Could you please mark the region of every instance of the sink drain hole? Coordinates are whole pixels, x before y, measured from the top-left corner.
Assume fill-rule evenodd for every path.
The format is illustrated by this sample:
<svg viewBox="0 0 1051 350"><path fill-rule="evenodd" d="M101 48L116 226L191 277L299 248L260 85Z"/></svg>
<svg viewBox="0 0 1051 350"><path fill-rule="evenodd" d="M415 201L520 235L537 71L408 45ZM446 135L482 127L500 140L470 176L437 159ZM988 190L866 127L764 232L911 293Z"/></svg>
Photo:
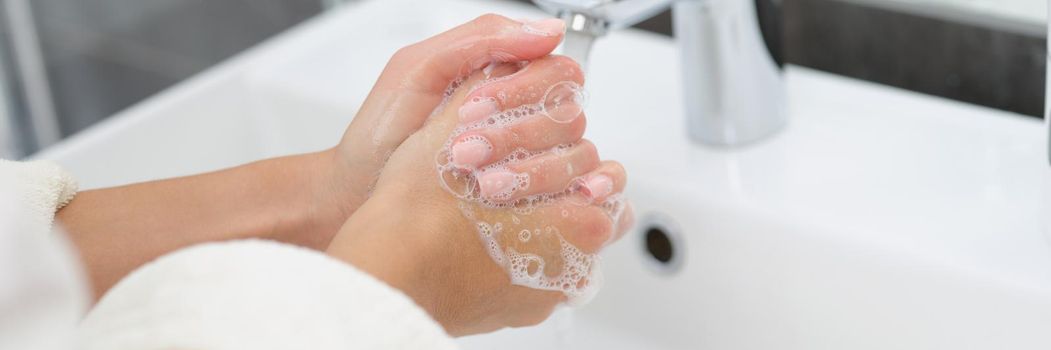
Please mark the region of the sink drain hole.
<svg viewBox="0 0 1051 350"><path fill-rule="evenodd" d="M666 274L674 272L679 268L685 256L684 247L678 225L670 217L657 213L650 213L644 217L638 231L641 239L642 252L645 256L644 260L648 260L648 265L657 272Z"/></svg>
<svg viewBox="0 0 1051 350"><path fill-rule="evenodd" d="M661 227L649 227L645 233L645 243L647 252L656 260L663 264L667 264L671 262L675 255L674 247L670 238L666 232Z"/></svg>

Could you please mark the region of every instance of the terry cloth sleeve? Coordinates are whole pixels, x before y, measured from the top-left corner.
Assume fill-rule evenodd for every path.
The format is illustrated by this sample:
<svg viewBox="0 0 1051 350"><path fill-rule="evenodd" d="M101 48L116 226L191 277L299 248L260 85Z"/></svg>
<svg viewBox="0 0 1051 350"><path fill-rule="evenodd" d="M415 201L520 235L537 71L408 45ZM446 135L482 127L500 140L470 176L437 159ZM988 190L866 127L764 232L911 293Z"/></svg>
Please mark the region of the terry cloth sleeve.
<svg viewBox="0 0 1051 350"><path fill-rule="evenodd" d="M253 349L456 349L455 343L433 319L404 294L359 269L318 252L290 245L260 240L247 240L199 245L171 253L135 271L110 290L82 323L79 337L84 349L103 350L197 349L202 350Z"/></svg>

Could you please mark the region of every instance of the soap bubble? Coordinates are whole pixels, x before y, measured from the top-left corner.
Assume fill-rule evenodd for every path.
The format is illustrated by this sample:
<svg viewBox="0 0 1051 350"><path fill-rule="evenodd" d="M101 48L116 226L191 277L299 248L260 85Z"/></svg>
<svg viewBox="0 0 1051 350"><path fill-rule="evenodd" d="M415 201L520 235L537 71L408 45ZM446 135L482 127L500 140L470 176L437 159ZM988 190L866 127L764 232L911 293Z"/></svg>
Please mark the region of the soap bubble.
<svg viewBox="0 0 1051 350"><path fill-rule="evenodd" d="M586 101L586 95L580 85L571 81L564 81L555 84L548 89L542 101L543 109L543 113L552 120L558 123L567 123L571 122L581 115Z"/></svg>
<svg viewBox="0 0 1051 350"><path fill-rule="evenodd" d="M597 205L614 219L624 207L619 196L611 196L603 203L580 200L579 181L572 182L562 191L530 195L515 199L515 195L529 188L530 178L528 173L516 174L510 191L491 197L482 196L478 179L480 175L493 171L510 171L512 165L529 161L546 153L561 155L575 145L559 145L546 150L515 149L502 159L479 168L461 168L452 162L451 149L453 142L466 132L490 128L503 128L537 118L547 118L560 123L571 122L581 115L586 98L581 87L572 80L554 83L536 103L522 105L494 114L488 118L457 127L450 135L443 148L436 156L436 166L441 187L459 200L458 206L466 219L472 221L492 260L507 272L512 284L543 290L563 292L571 304L580 304L593 296L601 284L598 255L584 252L565 238L564 226L572 224L571 207ZM567 166L565 170L572 174L572 166Z"/></svg>

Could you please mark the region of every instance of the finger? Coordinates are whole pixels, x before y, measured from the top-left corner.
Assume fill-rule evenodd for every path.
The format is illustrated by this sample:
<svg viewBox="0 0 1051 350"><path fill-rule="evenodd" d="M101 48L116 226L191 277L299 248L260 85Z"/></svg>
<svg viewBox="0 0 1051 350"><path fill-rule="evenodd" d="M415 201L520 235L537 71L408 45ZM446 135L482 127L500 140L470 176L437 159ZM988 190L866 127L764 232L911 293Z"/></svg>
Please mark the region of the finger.
<svg viewBox="0 0 1051 350"><path fill-rule="evenodd" d="M583 176L576 178L571 186L571 194L565 198L568 202L580 205L591 205L602 209L613 222L613 234L605 244L609 244L619 239L634 225L634 210L629 201L620 196L626 185L627 178L625 170L620 163L613 161L605 161L596 169Z"/></svg>
<svg viewBox="0 0 1051 350"><path fill-rule="evenodd" d="M561 41L564 24L556 20L548 20L525 24L495 15L484 15L468 23L434 37L399 50L390 61L359 111L343 139L361 160L374 163L385 161L388 154L423 124L443 99L447 88L463 74L462 67L485 66L479 62L531 60L549 54Z"/></svg>
<svg viewBox="0 0 1051 350"><path fill-rule="evenodd" d="M468 85L469 89L461 89L457 94L456 102L463 102L463 98L469 91L478 86L507 77L519 71L522 67L521 65L509 63L492 63L482 69L479 73L480 81L476 83ZM500 112L499 106L494 99L480 99L468 100L460 106L458 112L462 121L467 115L476 120L484 119Z"/></svg>
<svg viewBox="0 0 1051 350"><path fill-rule="evenodd" d="M542 113L557 122L567 123L572 121L581 114L583 106L583 92L584 76L579 64L566 56L546 56L530 63L521 70L505 78L485 83L474 88L467 96L467 102L461 112L461 123L474 123L489 116L483 113L469 113L485 109L478 106L498 110L506 110L527 105L536 105L543 106Z"/></svg>
<svg viewBox="0 0 1051 350"><path fill-rule="evenodd" d="M597 206L576 204L566 200L562 200L553 205L537 208L532 215L544 218L559 218L555 227L566 241L586 254L594 254L601 250L614 235L614 222L604 210Z"/></svg>
<svg viewBox="0 0 1051 350"><path fill-rule="evenodd" d="M456 138L465 131L456 131L458 126L457 107L462 106L463 102L471 87L487 81L489 77L501 74L510 74L520 68L518 64L506 63L495 63L469 75L443 98L446 99L444 106L436 109L428 119L422 140L432 147L437 147L450 141L450 146L442 152L444 156L450 156L449 161L456 161L473 164L482 164L481 159L488 159L493 150L491 143L483 137L471 138ZM457 166L466 169L477 169L479 166ZM455 154L455 160L450 158Z"/></svg>
<svg viewBox="0 0 1051 350"><path fill-rule="evenodd" d="M499 201L511 201L532 195L548 193L561 193L567 189L572 180L595 169L599 166L599 160L596 148L591 142L584 140L567 149L550 151L545 152L537 156L520 161L512 161L506 166L486 170L478 176L478 181L480 193L483 197Z"/></svg>
<svg viewBox="0 0 1051 350"><path fill-rule="evenodd" d="M569 123L557 123L548 118L536 116L505 126L484 127L467 131L457 137L453 143L452 152L454 164L460 167L469 169L478 168L496 161L503 159L516 150L522 148L532 151L538 151L550 149L559 145L576 143L583 136L586 126L586 119L581 117Z"/></svg>
<svg viewBox="0 0 1051 350"><path fill-rule="evenodd" d="M614 235L610 241L605 244L608 244L618 240L624 236L635 224L635 214L633 206L629 201L624 204L624 208L619 217L615 222Z"/></svg>
<svg viewBox="0 0 1051 350"><path fill-rule="evenodd" d="M513 161L505 166L500 166L483 170L478 175L478 187L481 197L498 202L508 202L520 199L532 194L563 192L573 179L598 166L598 154L591 142L584 141L565 150L542 152L539 156L519 161Z"/></svg>
<svg viewBox="0 0 1051 350"><path fill-rule="evenodd" d="M580 192L589 203L600 203L610 198L610 196L623 192L626 184L626 173L623 167L619 162L611 161L603 161L598 168L584 176L576 179L574 189Z"/></svg>
<svg viewBox="0 0 1051 350"><path fill-rule="evenodd" d="M393 83L395 88L410 88L423 91L443 91L448 83L466 74L484 67L492 62L512 62L532 60L550 54L561 41L564 30L564 22L557 19L548 19L527 23L518 22L499 15L487 14L434 37L401 49L391 61L377 85ZM395 73L390 77L405 76L402 72L408 73L412 79L408 81L400 79L385 79L388 72Z"/></svg>

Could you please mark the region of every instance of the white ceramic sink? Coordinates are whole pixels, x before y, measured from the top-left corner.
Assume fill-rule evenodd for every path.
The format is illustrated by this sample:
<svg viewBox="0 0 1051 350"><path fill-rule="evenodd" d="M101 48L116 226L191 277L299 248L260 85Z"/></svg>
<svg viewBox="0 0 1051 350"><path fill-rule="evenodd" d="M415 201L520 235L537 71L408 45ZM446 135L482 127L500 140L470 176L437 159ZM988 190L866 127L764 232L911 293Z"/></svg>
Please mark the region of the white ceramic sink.
<svg viewBox="0 0 1051 350"><path fill-rule="evenodd" d="M606 287L590 306L560 314L542 326L462 339L465 348L684 349L1051 349L1051 185L1044 131L1037 120L794 67L787 68L790 126L776 137L743 149L717 149L694 145L685 138L677 52L671 39L634 31L621 31L597 43L589 70L589 133L603 157L623 161L631 176L628 191L639 215L640 226L605 254ZM39 155L66 164L88 188L200 172L271 156L320 149L336 142L390 55L398 48L490 11L517 17L543 16L527 6L496 1L442 0L372 0L323 16L137 106ZM676 258L673 268L663 268L644 252L642 236L652 223L673 232Z"/></svg>

